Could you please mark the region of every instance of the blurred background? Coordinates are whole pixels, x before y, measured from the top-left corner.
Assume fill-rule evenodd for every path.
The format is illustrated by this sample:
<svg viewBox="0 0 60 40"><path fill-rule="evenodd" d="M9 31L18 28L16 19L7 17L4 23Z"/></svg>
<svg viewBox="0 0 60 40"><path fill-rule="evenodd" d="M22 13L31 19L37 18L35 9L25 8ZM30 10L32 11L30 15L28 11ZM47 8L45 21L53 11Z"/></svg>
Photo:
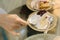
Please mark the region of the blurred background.
<svg viewBox="0 0 60 40"><path fill-rule="evenodd" d="M11 13L12 14L13 13L13 14L18 14L20 17L22 17L25 21L27 17L26 17L26 15L30 15L28 13L34 12L28 9L28 8L27 9L25 3L26 3L26 0L0 0L0 13ZM24 39L27 38L27 33L28 33L28 36L33 35L34 33L37 34L37 33L42 33L42 32L38 32L31 29L31 28L28 27L28 32L27 32L27 28L25 27L24 30L22 29L22 30L20 30L21 36L14 36L9 33L5 31L4 31L4 29L0 28L0 40L22 40ZM59 20L58 20L57 30L56 30L56 33L55 33L56 35L60 35L60 31L59 30L60 30L60 21L59 20L60 20L60 17L58 17L59 18ZM26 14L23 15L23 13L22 14L20 14L22 9L25 9L26 11L24 11ZM28 13L27 13L27 10L28 10ZM25 6L23 6L24 4ZM30 32L31 34L29 34ZM32 33L32 32L34 32ZM25 16L25 17L24 16ZM37 32L37 33L36 32Z"/></svg>

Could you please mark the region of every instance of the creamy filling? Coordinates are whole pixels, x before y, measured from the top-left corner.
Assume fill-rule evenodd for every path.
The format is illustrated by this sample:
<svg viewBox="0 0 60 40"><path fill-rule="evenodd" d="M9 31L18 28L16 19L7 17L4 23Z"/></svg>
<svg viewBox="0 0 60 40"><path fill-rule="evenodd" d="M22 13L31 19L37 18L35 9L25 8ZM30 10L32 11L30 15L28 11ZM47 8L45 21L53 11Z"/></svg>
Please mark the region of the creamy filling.
<svg viewBox="0 0 60 40"><path fill-rule="evenodd" d="M50 4L48 0L32 0L31 5L32 8L36 10L45 9L49 8L51 4L51 2ZM40 1L44 2L42 5ZM49 3L46 3L47 2ZM41 5L40 6L40 4L41 4Z"/></svg>
<svg viewBox="0 0 60 40"><path fill-rule="evenodd" d="M53 17L49 15L45 15L46 14L49 12L45 13L44 15L46 16L44 17L44 19L41 19L43 17L39 15L35 14L31 16L28 20L30 24L33 24L37 29L46 29L49 26L49 28L52 22L53 22ZM42 20L42 21L41 21Z"/></svg>

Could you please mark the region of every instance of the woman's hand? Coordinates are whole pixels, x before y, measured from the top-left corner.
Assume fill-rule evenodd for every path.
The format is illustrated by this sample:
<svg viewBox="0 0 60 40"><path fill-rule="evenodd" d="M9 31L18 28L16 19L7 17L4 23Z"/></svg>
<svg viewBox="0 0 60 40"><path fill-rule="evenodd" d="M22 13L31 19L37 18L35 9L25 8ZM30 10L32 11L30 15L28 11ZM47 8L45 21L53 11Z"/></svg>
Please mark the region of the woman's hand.
<svg viewBox="0 0 60 40"><path fill-rule="evenodd" d="M0 26L2 26L2 28L3 28L10 33L14 35L18 35L20 34L13 31L16 30L20 28L22 26L26 26L27 24L27 22L23 20L15 14L0 14Z"/></svg>

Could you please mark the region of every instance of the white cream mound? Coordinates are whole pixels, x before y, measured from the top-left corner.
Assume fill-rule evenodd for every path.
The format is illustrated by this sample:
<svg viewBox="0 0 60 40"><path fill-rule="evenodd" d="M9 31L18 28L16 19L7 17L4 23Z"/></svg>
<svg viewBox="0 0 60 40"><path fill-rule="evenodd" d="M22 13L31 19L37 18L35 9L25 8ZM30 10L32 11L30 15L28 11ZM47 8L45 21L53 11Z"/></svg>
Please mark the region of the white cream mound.
<svg viewBox="0 0 60 40"><path fill-rule="evenodd" d="M35 14L30 16L28 19L29 23L34 25L37 29L47 29L49 26L50 28L50 26L53 21L53 16L49 15L48 16L49 12L45 13L45 14L41 16L36 14L35 12Z"/></svg>
<svg viewBox="0 0 60 40"><path fill-rule="evenodd" d="M60 40L60 36L56 36L53 40Z"/></svg>
<svg viewBox="0 0 60 40"><path fill-rule="evenodd" d="M32 0L31 5L32 8L37 9L38 9L38 2L41 0L36 1L38 0Z"/></svg>
<svg viewBox="0 0 60 40"><path fill-rule="evenodd" d="M38 23L41 18L40 15L35 14L31 16L28 20L31 24L35 24L34 25Z"/></svg>

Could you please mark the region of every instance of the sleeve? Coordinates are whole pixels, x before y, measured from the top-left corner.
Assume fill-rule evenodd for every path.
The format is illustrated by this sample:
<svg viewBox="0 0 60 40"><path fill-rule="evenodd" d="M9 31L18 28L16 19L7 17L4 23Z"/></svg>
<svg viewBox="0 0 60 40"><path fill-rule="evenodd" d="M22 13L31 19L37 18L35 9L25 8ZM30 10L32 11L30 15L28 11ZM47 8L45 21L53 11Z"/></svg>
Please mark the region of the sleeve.
<svg viewBox="0 0 60 40"><path fill-rule="evenodd" d="M0 8L0 14L7 14L7 13L4 9Z"/></svg>

